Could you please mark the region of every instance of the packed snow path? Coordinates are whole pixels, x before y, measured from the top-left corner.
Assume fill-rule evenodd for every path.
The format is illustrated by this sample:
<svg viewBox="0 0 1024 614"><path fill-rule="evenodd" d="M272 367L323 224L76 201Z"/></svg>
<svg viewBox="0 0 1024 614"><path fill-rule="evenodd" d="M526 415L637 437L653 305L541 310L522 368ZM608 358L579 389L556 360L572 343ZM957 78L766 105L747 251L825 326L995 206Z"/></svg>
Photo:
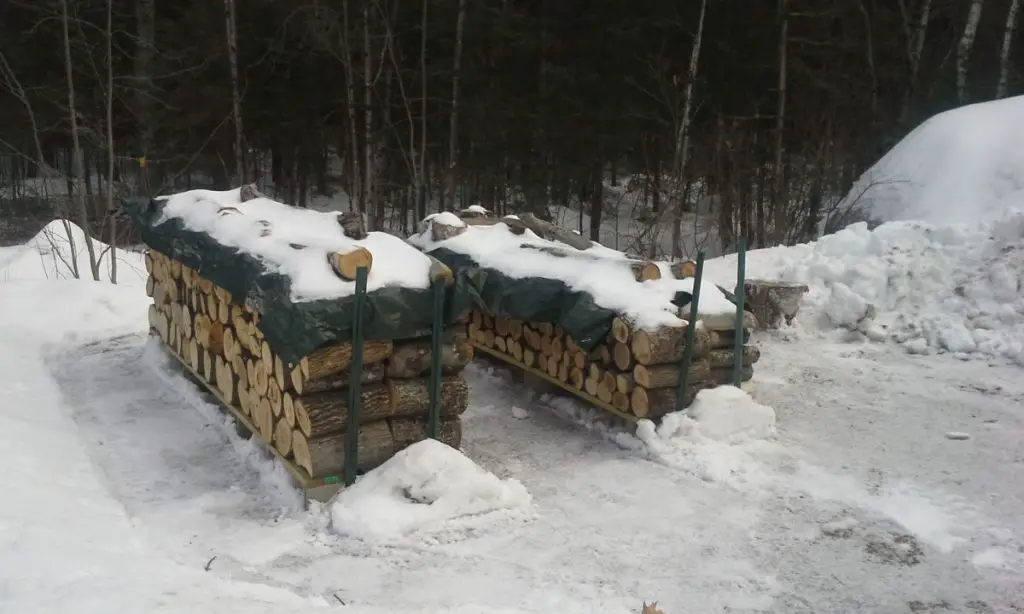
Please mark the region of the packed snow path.
<svg viewBox="0 0 1024 614"><path fill-rule="evenodd" d="M472 406L466 416L464 448L469 457L498 476L519 478L534 496L536 519L461 523L447 530L385 543L333 536L323 509L304 512L281 474L230 431L222 419L142 334L79 347L50 364L94 466L150 547L178 563L225 579L269 585L353 611L636 612L641 600L658 600L668 614L732 611L922 611L1011 612L1024 607L1024 548L1024 486L1018 478L1024 466L1024 388L1019 368L934 357L909 357L892 346L769 341L759 366L756 398L779 411L779 441L728 445L668 438L652 463L639 442L565 420L567 406L577 421L590 415L563 401L540 402L497 370L471 368Z"/></svg>

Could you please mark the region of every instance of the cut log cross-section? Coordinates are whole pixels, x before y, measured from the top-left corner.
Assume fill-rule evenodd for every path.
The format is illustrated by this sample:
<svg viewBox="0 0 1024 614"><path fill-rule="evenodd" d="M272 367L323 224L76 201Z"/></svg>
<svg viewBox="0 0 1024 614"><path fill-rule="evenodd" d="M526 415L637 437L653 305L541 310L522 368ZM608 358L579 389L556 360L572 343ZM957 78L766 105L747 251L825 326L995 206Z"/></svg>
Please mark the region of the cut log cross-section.
<svg viewBox="0 0 1024 614"><path fill-rule="evenodd" d="M342 279L346 281L354 281L356 278L357 270L364 267L368 269L372 269L373 259L371 252L365 248L358 247L348 252L330 252L327 256L328 263L335 274Z"/></svg>

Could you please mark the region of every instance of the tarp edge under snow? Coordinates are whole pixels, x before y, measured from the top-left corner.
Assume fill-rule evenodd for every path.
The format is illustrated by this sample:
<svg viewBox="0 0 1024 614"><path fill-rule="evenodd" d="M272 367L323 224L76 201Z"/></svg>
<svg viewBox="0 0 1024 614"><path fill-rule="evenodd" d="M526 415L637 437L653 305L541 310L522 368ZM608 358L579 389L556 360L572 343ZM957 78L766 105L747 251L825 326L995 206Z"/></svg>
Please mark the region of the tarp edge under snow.
<svg viewBox="0 0 1024 614"><path fill-rule="evenodd" d="M335 216L295 208L263 198L236 205L252 218L220 230L210 226L211 221L180 214L181 195L154 199L136 198L123 200L123 209L148 247L175 259L261 313L261 331L285 363L294 364L314 350L326 344L351 340L355 284L339 279L328 281L327 251L345 247L353 242L341 235ZM370 233L371 240L362 242L374 255L365 307L363 327L365 339L406 339L429 335L432 323L432 298L428 280L429 258L397 237L380 233ZM470 293L463 280L447 288L443 324L450 324L470 307ZM237 198L238 190L216 192L196 191L182 193L192 200L183 202L197 208L201 197L214 194L213 206L225 207L223 198ZM256 245L244 225L256 228L269 219L271 233L279 233L273 244ZM302 243L306 249L293 261L272 258L276 250L290 243ZM411 280L412 274L423 273L420 284ZM395 249L402 261L389 263L387 258L395 258Z"/></svg>

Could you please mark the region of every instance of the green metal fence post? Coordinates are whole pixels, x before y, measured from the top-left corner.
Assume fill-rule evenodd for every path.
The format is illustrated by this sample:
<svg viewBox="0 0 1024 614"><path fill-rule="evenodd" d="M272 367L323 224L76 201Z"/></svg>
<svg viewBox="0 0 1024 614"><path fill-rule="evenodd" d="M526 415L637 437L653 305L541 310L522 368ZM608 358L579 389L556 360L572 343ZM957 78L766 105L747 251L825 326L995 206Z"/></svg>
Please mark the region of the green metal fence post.
<svg viewBox="0 0 1024 614"><path fill-rule="evenodd" d="M685 338L683 355L679 365L678 386L677 390L676 411L681 411L684 407L684 397L688 384L688 373L692 359L692 351L694 340L695 328L697 323L700 291L705 255L704 251L699 251L697 256L695 276L693 280L693 285L689 318Z"/></svg>
<svg viewBox="0 0 1024 614"><path fill-rule="evenodd" d="M742 358L745 332L744 325L745 281L746 240L742 238L738 241L737 284L735 289L736 305L735 334L734 345L734 356L732 382L735 387L740 387L741 383Z"/></svg>
<svg viewBox="0 0 1024 614"><path fill-rule="evenodd" d="M352 360L350 368L348 398L348 413L347 417L344 456L344 478L346 487L352 485L356 480L358 469L358 461L359 429L361 409L361 384L363 365L364 340L363 335L363 315L368 273L368 267L359 267L356 273L356 289L355 287L352 332Z"/></svg>
<svg viewBox="0 0 1024 614"><path fill-rule="evenodd" d="M437 439L439 435L440 409L440 391L442 364L442 348L443 320L445 293L445 284L439 279L432 285L433 299L433 310L429 390L429 411L427 423L427 434L429 438Z"/></svg>

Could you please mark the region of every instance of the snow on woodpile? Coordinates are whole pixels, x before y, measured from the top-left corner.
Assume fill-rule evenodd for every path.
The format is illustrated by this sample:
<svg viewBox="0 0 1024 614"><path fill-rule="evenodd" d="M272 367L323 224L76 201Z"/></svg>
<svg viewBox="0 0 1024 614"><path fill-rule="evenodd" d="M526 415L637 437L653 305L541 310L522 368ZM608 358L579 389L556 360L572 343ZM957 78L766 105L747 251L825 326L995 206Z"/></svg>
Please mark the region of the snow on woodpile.
<svg viewBox="0 0 1024 614"><path fill-rule="evenodd" d="M438 441L427 438L399 452L384 464L364 475L352 486L340 492L330 503L332 529L339 534L373 541L406 538L416 535L442 541L467 531L477 532L499 523L527 521L534 516L532 498L520 481L511 478L503 480L481 468L461 452Z"/></svg>
<svg viewBox="0 0 1024 614"><path fill-rule="evenodd" d="M671 263L637 260L568 231L560 230L559 241L543 238L529 228L522 228L516 216L507 216L499 222L485 225L468 223L450 211L427 216L418 234L411 236L409 242L428 252L438 248L444 248L470 257L480 266L497 270L512 278L541 278L561 281L571 290L590 294L598 306L614 311L630 319L637 328L648 329L681 325L678 306L672 303L678 292L692 293L693 278L677 279ZM735 313L735 307L714 284L706 282L701 285L699 312L701 316L727 316Z"/></svg>
<svg viewBox="0 0 1024 614"><path fill-rule="evenodd" d="M293 301L301 301L337 298L352 295L355 285L352 279L356 265L370 265L367 287L368 292L390 286L424 289L430 285L431 259L397 237L383 232L363 232L358 216L291 207L258 194L243 201L241 188L225 191L193 190L157 199L165 202L161 221L178 217L186 229L205 233L218 242L260 259L269 271L285 275L291 279ZM341 224L351 222L359 227L347 233ZM331 253L337 255L333 267L328 257ZM339 267L346 270L339 276Z"/></svg>
<svg viewBox="0 0 1024 614"><path fill-rule="evenodd" d="M466 209L458 215L448 211L429 216L409 241L437 257L463 277L479 297L479 304L471 313L467 332L476 347L509 363L538 373L588 402L631 419L657 419L688 405L699 391L733 381L733 362L741 360L740 381L749 381L760 354L745 331L736 331L736 307L713 283L701 282L697 325L691 331L686 325L692 301L694 262L669 263L634 259L528 214L496 218L485 211ZM681 382L680 361L688 355L691 363ZM744 330L750 329L754 318L745 318Z"/></svg>

